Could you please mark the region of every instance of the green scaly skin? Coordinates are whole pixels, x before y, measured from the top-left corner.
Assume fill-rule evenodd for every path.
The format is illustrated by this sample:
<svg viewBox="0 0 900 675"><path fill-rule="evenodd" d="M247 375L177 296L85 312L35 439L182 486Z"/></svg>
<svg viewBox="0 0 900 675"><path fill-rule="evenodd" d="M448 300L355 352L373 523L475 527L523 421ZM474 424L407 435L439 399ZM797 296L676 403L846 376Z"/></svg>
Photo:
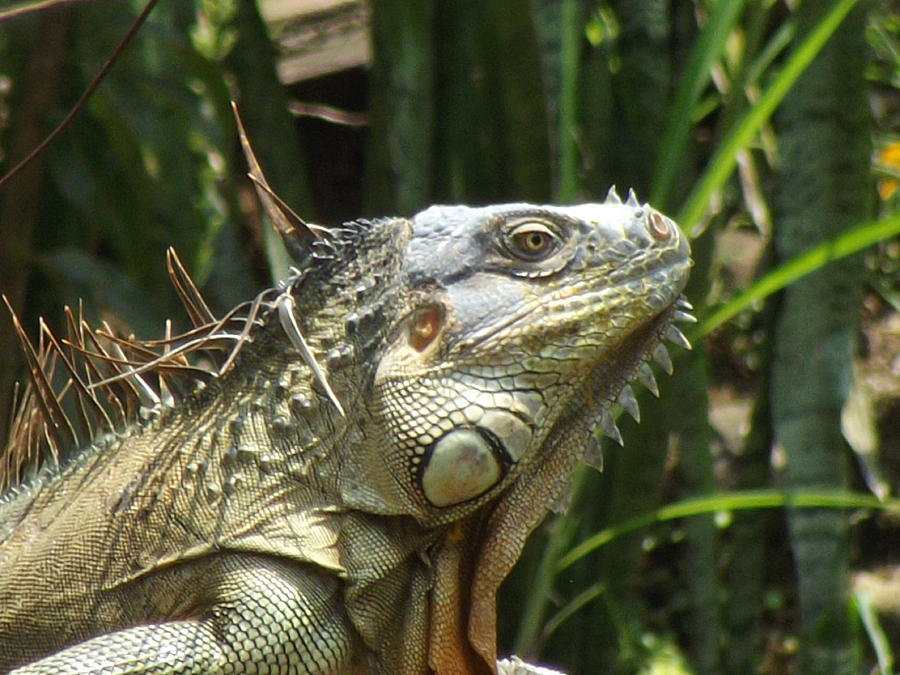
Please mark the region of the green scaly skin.
<svg viewBox="0 0 900 675"><path fill-rule="evenodd" d="M495 594L534 527L564 495L572 470L585 455L593 427L666 334L690 267L688 244L673 222L631 198L624 205L612 192L606 203L566 207L515 204L480 208L433 207L411 218L346 224L312 245L281 292L271 291L232 367L199 390L148 410L124 431L103 434L60 468L48 466L0 499L0 670L22 673L189 673L208 672L357 673L496 673ZM290 326L295 325L323 375L316 377ZM499 672L529 672L528 667L504 663Z"/></svg>

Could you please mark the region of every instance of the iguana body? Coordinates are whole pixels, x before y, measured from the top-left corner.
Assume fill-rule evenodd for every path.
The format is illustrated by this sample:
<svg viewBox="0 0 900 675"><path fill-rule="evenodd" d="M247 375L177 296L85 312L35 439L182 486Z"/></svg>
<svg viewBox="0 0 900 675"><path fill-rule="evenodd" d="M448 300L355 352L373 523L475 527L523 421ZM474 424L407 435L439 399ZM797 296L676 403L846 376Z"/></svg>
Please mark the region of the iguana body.
<svg viewBox="0 0 900 675"><path fill-rule="evenodd" d="M216 324L190 290L184 291L198 330L155 347L160 357L108 341L105 349L73 321L72 341L101 356L82 356L64 346L44 346L81 373L81 406L97 421L101 394L143 403L123 424L111 415L60 469L51 462L0 500L0 672L23 665L22 673L97 672L487 673L496 670L495 593L520 553L526 537L565 492L573 468L585 455L593 428L657 346L674 316L689 266L687 242L674 223L631 198L625 205L613 193L605 204L559 207L518 204L480 208L433 207L412 218L353 223L294 242L299 268L283 287L262 293L254 304ZM36 373L31 411L41 422L19 422L17 444L38 428L52 447L78 444L84 433L69 432ZM191 383L197 375L180 352L239 345L203 387L175 394L172 377ZM42 357L31 355L33 374Z"/></svg>

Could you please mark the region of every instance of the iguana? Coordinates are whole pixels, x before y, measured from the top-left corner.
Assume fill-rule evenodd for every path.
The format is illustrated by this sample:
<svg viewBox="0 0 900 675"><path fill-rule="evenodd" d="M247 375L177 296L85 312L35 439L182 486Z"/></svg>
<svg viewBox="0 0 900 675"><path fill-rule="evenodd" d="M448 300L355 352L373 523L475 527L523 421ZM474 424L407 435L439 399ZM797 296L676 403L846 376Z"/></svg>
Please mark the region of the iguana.
<svg viewBox="0 0 900 675"><path fill-rule="evenodd" d="M16 318L32 380L18 407L2 475L11 486L0 500L0 670L24 673L254 672L289 673L427 673L539 672L519 663L496 661L495 596L534 527L562 500L576 463L595 458L594 428L619 436L609 409L615 401L637 415L629 380L656 386L646 361L653 356L670 369L662 339L687 342L671 322L691 319L681 295L690 266L688 242L673 221L631 195L623 202L612 189L604 203L554 207L519 203L481 207L433 206L410 218L360 220L329 229L304 223L273 195L257 168L250 173L297 263L288 280L216 319L173 252L169 256L170 273L196 328L182 335L144 343L92 329L71 310L67 339L59 340L42 324L40 347L32 346Z"/></svg>

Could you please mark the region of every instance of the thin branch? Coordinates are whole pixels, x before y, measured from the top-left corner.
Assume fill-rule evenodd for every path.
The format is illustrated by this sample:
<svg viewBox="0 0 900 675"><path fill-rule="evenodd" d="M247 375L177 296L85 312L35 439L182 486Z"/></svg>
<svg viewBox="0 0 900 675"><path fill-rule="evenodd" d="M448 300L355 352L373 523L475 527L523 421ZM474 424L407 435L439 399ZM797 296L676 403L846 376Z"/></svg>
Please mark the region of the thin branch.
<svg viewBox="0 0 900 675"><path fill-rule="evenodd" d="M33 0L23 2L17 5L0 10L0 22L30 13L46 10L59 6L73 4L81 2L95 1L97 0Z"/></svg>
<svg viewBox="0 0 900 675"><path fill-rule="evenodd" d="M339 125L355 127L364 127L369 125L368 115L364 113L349 111L321 103L291 101L288 106L291 113L297 117L311 117Z"/></svg>
<svg viewBox="0 0 900 675"><path fill-rule="evenodd" d="M21 161L0 179L0 189L39 155L43 153L72 122L105 77L120 55L149 15L158 0L149 0L140 14L131 25L129 29L109 58L59 125L33 150Z"/></svg>

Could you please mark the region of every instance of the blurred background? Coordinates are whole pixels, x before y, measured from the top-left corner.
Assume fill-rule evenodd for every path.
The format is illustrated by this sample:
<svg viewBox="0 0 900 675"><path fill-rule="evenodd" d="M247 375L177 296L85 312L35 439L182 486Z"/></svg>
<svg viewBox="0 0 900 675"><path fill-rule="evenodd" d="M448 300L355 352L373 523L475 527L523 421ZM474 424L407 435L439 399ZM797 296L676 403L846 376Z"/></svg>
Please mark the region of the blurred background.
<svg viewBox="0 0 900 675"><path fill-rule="evenodd" d="M189 326L165 273L165 249L173 245L219 314L284 275L287 262L257 205L238 146L228 100L235 98L270 184L303 218L326 225L361 216L410 215L432 203L556 202L601 201L613 183L675 217L692 236L696 262L688 294L701 320L691 335L695 351L672 350L676 375L660 377L660 399L641 393L642 425L621 417L625 448L604 442L605 470L578 472L568 514L551 516L532 538L500 601L501 650L577 673L892 673L900 666L900 274L900 11L890 0L610 0L405 0L161 0L84 108L52 146L0 189L0 287L33 336L42 315L53 329L63 326L62 307L84 301L86 317L147 338L161 335L167 317L183 330ZM134 0L0 1L0 175L35 148L71 109L145 5ZM24 377L12 323L0 319L0 438L5 437L14 382Z"/></svg>

